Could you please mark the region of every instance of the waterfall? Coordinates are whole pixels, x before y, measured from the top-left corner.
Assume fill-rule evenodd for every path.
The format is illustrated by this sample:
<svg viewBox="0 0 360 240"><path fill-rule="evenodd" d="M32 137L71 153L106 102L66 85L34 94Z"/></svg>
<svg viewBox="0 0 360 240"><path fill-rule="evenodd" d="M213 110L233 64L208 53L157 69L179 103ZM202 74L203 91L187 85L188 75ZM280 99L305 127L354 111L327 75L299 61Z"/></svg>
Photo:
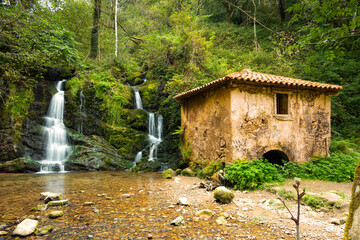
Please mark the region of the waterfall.
<svg viewBox="0 0 360 240"><path fill-rule="evenodd" d="M139 91L136 87L131 87L134 89L135 97L135 108L138 109L143 109L142 101L140 96Z"/></svg>
<svg viewBox="0 0 360 240"><path fill-rule="evenodd" d="M51 100L47 115L45 118L46 121L45 132L47 138L46 153L46 160L39 161L41 165L40 173L57 172L64 172L64 162L68 155L69 151L69 147L67 144L66 133L65 126L63 122L64 106L64 91L61 90L63 83L67 80L63 80L58 82L56 86L57 92L58 93L54 94Z"/></svg>
<svg viewBox="0 0 360 240"><path fill-rule="evenodd" d="M83 134L84 117L85 113L85 94L84 96L83 91L81 91L80 94L80 100L79 113L81 120L80 118L80 122L78 128L78 132L82 134Z"/></svg>
<svg viewBox="0 0 360 240"><path fill-rule="evenodd" d="M157 159L157 153L159 144L162 142L163 126L163 116L159 114L151 113L153 112L148 112L148 132L149 142L150 148L148 161L154 161L154 159ZM141 97L137 88L133 86L131 87L134 89L135 95L135 108L138 109L143 109L143 107ZM138 152L135 158L135 162L140 161L142 157L142 151Z"/></svg>

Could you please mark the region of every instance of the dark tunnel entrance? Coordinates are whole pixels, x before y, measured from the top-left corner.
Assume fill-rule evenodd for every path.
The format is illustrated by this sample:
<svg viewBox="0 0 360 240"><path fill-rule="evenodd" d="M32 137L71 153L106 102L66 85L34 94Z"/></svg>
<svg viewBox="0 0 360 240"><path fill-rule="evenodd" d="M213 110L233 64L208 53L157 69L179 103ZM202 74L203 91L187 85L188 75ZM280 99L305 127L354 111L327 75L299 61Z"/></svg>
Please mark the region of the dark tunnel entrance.
<svg viewBox="0 0 360 240"><path fill-rule="evenodd" d="M273 150L266 152L262 157L263 159L267 159L270 163L279 165L283 165L283 161L289 161L289 160L286 154L283 152L279 150Z"/></svg>

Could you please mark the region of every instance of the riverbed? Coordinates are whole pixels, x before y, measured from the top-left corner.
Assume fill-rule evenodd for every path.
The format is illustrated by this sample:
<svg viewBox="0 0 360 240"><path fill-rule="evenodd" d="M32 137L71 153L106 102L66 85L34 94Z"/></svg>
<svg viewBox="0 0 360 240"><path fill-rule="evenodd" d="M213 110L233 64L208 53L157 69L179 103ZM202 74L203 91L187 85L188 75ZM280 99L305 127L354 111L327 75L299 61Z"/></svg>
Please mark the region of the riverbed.
<svg viewBox="0 0 360 240"><path fill-rule="evenodd" d="M44 236L31 235L26 239L294 239L294 227L290 220L281 220L281 222L267 221L266 212L256 212L255 207L246 208L241 206L241 199L253 199L255 203L261 198L268 199L272 197L270 193L262 192L254 192L250 193L236 192L234 202L230 204L224 205L215 202L211 193L199 187L200 179L182 176L171 179L163 179L160 173L104 172L68 172L70 173L38 174L0 174L0 226L10 234L1 236L4 239L11 239L10 235L16 224L26 218L33 218L39 220L39 227L50 225L53 227L53 231ZM47 191L62 193L64 199L69 199L69 205L49 208L43 211L34 212L30 210L39 204L43 204L43 200L40 200L40 193ZM208 220L199 219L196 212L203 209L210 209L214 215ZM54 210L62 210L65 215L56 219L50 219L47 214ZM191 206L176 205L179 197L186 197ZM169 224L178 216L183 216L184 222L178 226ZM215 221L222 215L227 217L226 222L221 225ZM308 239L326 239L332 236L337 240L337 235L322 236ZM341 234L342 228L338 227L333 233ZM85 202L93 202L93 205L86 205ZM250 212L256 213L255 217Z"/></svg>

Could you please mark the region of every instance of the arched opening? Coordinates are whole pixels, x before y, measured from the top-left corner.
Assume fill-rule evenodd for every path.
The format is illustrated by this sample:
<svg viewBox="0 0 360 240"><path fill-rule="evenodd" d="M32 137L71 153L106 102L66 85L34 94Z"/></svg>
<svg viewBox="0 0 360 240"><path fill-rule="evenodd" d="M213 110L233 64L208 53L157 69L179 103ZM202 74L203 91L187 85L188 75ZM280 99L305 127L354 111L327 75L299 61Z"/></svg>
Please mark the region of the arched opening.
<svg viewBox="0 0 360 240"><path fill-rule="evenodd" d="M283 152L279 150L273 150L266 152L262 157L263 159L267 159L270 163L279 165L283 165L283 161L289 161L289 160L286 154Z"/></svg>

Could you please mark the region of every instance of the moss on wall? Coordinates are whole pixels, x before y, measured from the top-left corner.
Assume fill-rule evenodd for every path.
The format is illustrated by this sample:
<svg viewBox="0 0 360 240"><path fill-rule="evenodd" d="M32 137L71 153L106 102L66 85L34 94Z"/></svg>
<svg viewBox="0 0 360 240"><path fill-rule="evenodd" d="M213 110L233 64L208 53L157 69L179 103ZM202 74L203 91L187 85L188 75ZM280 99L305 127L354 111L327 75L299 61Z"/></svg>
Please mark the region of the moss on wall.
<svg viewBox="0 0 360 240"><path fill-rule="evenodd" d="M350 204L349 209L349 213L344 232L344 240L356 240L360 239L360 208L360 159L359 162L356 168L355 173L352 189L352 195Z"/></svg>

